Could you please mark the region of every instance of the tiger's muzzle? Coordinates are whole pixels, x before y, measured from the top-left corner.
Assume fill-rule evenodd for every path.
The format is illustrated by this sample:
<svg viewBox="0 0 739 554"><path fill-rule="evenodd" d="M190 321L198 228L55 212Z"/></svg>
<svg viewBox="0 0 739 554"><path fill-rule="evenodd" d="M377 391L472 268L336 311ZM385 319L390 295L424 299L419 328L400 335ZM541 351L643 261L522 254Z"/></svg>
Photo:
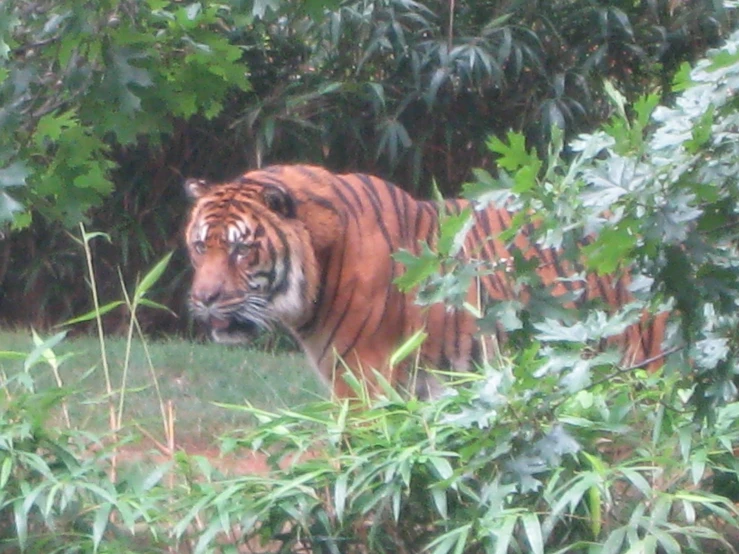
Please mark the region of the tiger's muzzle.
<svg viewBox="0 0 739 554"><path fill-rule="evenodd" d="M190 310L194 318L202 322L207 326L214 341L229 344L249 342L263 329L269 330L273 327L266 314L266 300L261 297L242 292L227 294L207 288L201 289L195 288L191 291L190 300Z"/></svg>

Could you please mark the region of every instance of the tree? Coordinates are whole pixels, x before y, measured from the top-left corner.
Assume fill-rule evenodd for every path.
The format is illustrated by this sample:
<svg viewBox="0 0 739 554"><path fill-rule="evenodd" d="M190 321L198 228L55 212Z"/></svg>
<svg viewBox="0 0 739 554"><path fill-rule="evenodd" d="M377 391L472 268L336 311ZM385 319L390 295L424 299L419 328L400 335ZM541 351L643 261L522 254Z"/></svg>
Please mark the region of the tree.
<svg viewBox="0 0 739 554"><path fill-rule="evenodd" d="M542 148L554 123L570 136L611 114L602 83L607 76L632 100L646 90L668 95L671 76L680 61L692 59L732 27L732 13L708 0L687 3L676 10L674 2L537 2L366 0L261 1L228 3L112 0L90 6L81 1L15 0L0 5L0 219L14 215L13 231L0 244L0 314L7 320L28 323L30 303L34 325L44 326L88 309L86 293L77 289L81 252L63 231L86 219L112 236L113 245L96 245L103 291L117 296L119 266L130 282L164 250L178 246L179 221L187 205L178 195L185 177L228 178L247 168L273 162L312 161L334 169L378 173L423 196L434 179L446 195L456 194L474 166L492 167L493 155L480 146L491 134L501 136L510 129L525 131L530 144ZM186 280L184 258L175 256L168 277L167 304L181 306Z"/></svg>
<svg viewBox="0 0 739 554"><path fill-rule="evenodd" d="M92 5L75 1L66 2L30 1L5 2L0 8L0 138L0 187L16 186L13 202L5 193L0 215L18 212L15 227L26 227L34 214L71 226L84 219L90 207L98 205L114 188L112 171L117 167L111 151L144 142L155 148L179 118L187 119L198 113L211 118L220 112L230 90L249 90L246 69L241 63L241 50L215 29L223 17L219 5L181 4L153 0L141 3L113 0Z"/></svg>

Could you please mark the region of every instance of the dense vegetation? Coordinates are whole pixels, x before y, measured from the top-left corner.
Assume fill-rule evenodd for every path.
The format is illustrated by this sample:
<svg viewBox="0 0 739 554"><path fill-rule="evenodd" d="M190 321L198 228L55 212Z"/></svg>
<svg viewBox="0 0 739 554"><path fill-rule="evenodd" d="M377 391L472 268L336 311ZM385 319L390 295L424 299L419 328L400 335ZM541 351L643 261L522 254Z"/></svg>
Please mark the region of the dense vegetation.
<svg viewBox="0 0 739 554"><path fill-rule="evenodd" d="M598 233L584 252L589 267L603 272L628 268L634 275L636 302L611 316L593 307L573 317L548 318L555 306L500 305L493 316L522 340L473 374L456 374L449 392L431 403L405 398L389 387L376 402L364 397L361 383L350 380L359 399L271 411L249 405L230 407L252 415L258 426L229 433L223 444L229 456L247 455L243 448L264 452L270 473L222 476L209 460L174 453L172 467L117 466L117 443L102 442L90 450L91 436L53 426L50 417L64 407L65 390L36 390L30 369L42 362L56 368L55 337L29 354L2 352L2 358L17 359L22 368L6 380L0 431L0 534L6 546L34 552L156 552L165 551L328 552L531 553L734 552L739 539L738 486L739 403L737 399L739 271L736 235L739 105L733 92L739 82L739 34L733 34L724 47L679 74L671 106L659 105L658 96L644 96L629 106L615 87L608 90L616 112L599 130L565 143L557 134L543 160L516 134L488 141L488 149L498 157L498 176L480 170L464 193L481 202L510 200L522 209L518 225L538 221L542 243L563 245L563 257L584 233ZM619 331L643 309L656 311L672 309L670 342L660 371L621 365L611 353L587 355L590 346ZM407 260L406 282L454 302L459 283L476 270L463 266L441 277L427 269L456 266L455 248L464 223L452 216L441 225L446 249ZM161 264L144 278L132 297L143 306ZM523 263L515 273L524 282L532 277ZM113 402L123 391L111 391L106 402ZM125 431L117 424L113 439Z"/></svg>
<svg viewBox="0 0 739 554"><path fill-rule="evenodd" d="M594 2L583 0L530 1L414 2L409 0L204 2L182 3L164 0L87 2L80 1L12 0L0 5L0 218L16 217L0 243L0 319L43 327L90 308L84 289L76 286L83 263L80 250L65 232L83 218L112 237L112 244L95 244L103 297L117 296L119 266L130 282L165 252L181 245L178 235L185 206L179 187L185 176L226 177L257 165L280 161L315 161L337 169L376 172L425 196L433 178L447 195L457 193L473 167L493 167L493 155L482 146L489 135L523 130L531 144L544 149L552 124L571 135L607 118L611 110L604 94L604 79L609 79L632 101L647 91L669 98L671 77L681 62L693 59L731 30L734 12L711 0L680 1ZM160 294L176 312L181 313L185 264L179 251ZM184 325L187 319L162 316L153 321L161 328Z"/></svg>
<svg viewBox="0 0 739 554"><path fill-rule="evenodd" d="M126 464L121 449L141 427L126 408L132 393L125 369L118 385L105 358L76 382L59 377L68 357L54 354L63 335L37 341L31 352L0 351L0 550L12 552L357 552L504 553L734 552L739 540L739 404L737 397L739 338L739 254L736 234L739 200L739 35L730 33L733 11L708 2L437 2L261 2L228 4L112 1L91 4L69 0L2 3L0 19L0 215L8 221L0 266L0 312L7 321L53 322L91 307L85 279L93 285L95 310L81 317L100 331L101 352L106 352L102 320L120 310L120 329L143 340L144 310L180 296L181 260L153 262L178 245L179 182L184 174L223 175L273 160L321 160L336 168L372 170L425 192L434 178L447 193L469 179L462 192L480 202L510 202L521 210L516 226L536 222L541 243L558 245L597 272L633 272L635 302L611 316L592 306L575 315L540 297L532 304L500 303L482 321L504 324L512 336L511 347L472 374L457 374L444 397L426 403L391 390L372 402L353 381L359 399L270 411L250 404L226 407L250 415L258 425L229 433L223 444L228 457L264 453L270 473L223 476L211 460L177 451L172 414L148 354L149 392L156 398L166 464ZM402 286L421 286L423 300L453 302L478 268L459 264L455 255L465 221L451 217L442 224L445 249L416 258L399 253L408 269ZM618 356L592 350L644 311L672 313L662 370L620 365ZM77 426L68 407L93 378L102 383L91 401L109 422L105 436ZM525 284L533 278L530 266L518 258L514 274ZM698 57L721 37L726 42L691 67L679 63ZM114 241L75 226L81 219L108 232ZM139 283L129 292L120 290L118 264L125 283ZM583 235L594 236L587 248L576 247ZM210 358L201 372L219 371Z"/></svg>

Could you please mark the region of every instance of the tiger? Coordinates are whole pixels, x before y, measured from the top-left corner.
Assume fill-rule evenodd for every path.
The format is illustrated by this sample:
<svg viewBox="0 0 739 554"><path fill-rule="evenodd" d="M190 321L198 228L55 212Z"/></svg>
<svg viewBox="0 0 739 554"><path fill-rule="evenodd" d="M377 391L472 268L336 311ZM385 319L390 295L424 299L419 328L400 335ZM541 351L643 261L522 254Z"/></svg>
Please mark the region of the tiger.
<svg viewBox="0 0 739 554"><path fill-rule="evenodd" d="M418 254L423 244L435 246L442 211L459 214L471 205L466 199L450 199L441 203L417 199L385 179L361 173L337 174L316 165L276 165L250 171L228 182L212 183L202 179L188 179L183 186L192 203L184 233L193 274L188 301L193 318L205 324L214 340L225 344L249 341L257 332L282 327L294 335L320 376L340 399L357 393L341 375L349 370L373 395L379 392L378 374L394 387L412 389L410 369L391 365L391 356L398 346L422 329L427 335L418 352L417 366L463 371L480 362L486 348L478 328L478 315L467 309L450 309L440 302L423 308L416 301L416 292L403 292L394 284L405 268L392 254L402 249ZM625 278L589 275L581 282L559 278L573 272L560 263L556 249L540 247L521 230L512 241L502 241L499 234L510 227L512 214L505 206L471 210L472 221L463 243L462 256L479 258L498 268L481 274L470 286L465 301L471 306L501 301L522 296L505 267L514 249L539 261L536 272L555 297L579 288L583 299L599 298L616 308L630 299ZM645 320L630 326L619 338L624 356L633 362L658 358L665 327Z"/></svg>

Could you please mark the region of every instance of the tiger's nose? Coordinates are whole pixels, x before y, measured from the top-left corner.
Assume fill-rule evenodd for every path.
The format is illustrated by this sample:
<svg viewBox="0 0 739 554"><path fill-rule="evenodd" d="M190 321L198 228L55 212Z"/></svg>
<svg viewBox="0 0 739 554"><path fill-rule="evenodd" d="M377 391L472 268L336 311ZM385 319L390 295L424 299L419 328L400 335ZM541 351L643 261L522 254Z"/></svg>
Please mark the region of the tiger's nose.
<svg viewBox="0 0 739 554"><path fill-rule="evenodd" d="M206 306L209 306L213 304L217 301L221 294L220 288L201 288L203 289L192 290L191 295L194 302L200 303Z"/></svg>

